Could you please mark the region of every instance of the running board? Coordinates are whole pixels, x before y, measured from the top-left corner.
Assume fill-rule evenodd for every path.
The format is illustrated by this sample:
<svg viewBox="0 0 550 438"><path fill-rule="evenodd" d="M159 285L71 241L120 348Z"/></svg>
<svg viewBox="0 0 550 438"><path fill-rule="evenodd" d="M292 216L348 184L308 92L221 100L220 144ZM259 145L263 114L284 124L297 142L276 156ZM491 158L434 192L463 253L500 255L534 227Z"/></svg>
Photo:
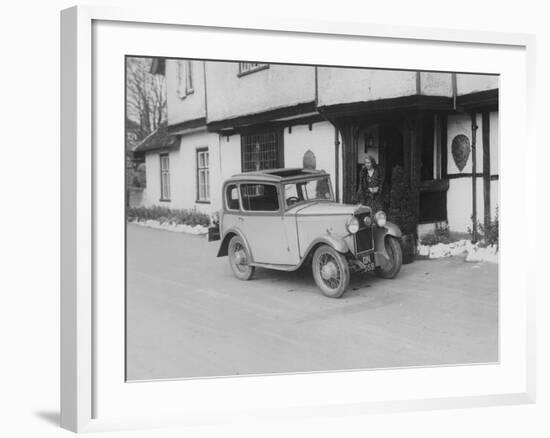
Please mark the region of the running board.
<svg viewBox="0 0 550 438"><path fill-rule="evenodd" d="M250 266L282 271L294 271L300 268L301 264L295 265L274 264L270 264L253 262L254 263L250 263Z"/></svg>

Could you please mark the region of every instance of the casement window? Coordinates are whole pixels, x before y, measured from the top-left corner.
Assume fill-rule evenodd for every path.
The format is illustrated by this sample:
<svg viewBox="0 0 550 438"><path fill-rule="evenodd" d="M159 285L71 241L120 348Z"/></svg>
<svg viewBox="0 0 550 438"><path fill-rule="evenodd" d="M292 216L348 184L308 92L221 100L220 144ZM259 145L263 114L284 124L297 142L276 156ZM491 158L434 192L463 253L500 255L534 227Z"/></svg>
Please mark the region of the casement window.
<svg viewBox="0 0 550 438"><path fill-rule="evenodd" d="M197 165L196 169L197 175L197 202L210 202L210 192L209 169L209 153L208 148L202 148L196 150L196 159Z"/></svg>
<svg viewBox="0 0 550 438"><path fill-rule="evenodd" d="M159 158L160 158L160 171L161 201L170 201L170 175L169 158L169 154L161 154Z"/></svg>
<svg viewBox="0 0 550 438"><path fill-rule="evenodd" d="M283 135L282 131L278 130L269 132L241 135L241 148L242 172L257 171L267 169L280 168L284 167L283 139Z"/></svg>
<svg viewBox="0 0 550 438"><path fill-rule="evenodd" d="M265 63L251 62L239 62L239 67L238 76L242 76L269 68L269 64Z"/></svg>
<svg viewBox="0 0 550 438"><path fill-rule="evenodd" d="M192 61L188 60L181 60L177 62L177 93L179 97L183 99L194 91L193 84L193 66Z"/></svg>

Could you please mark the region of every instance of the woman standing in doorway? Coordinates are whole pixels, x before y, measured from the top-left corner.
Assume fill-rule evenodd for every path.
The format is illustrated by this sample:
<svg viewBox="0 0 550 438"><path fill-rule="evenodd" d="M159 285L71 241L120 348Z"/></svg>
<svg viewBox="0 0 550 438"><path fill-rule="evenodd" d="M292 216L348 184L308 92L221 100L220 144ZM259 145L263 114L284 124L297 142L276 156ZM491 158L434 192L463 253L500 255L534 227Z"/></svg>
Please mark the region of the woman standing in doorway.
<svg viewBox="0 0 550 438"><path fill-rule="evenodd" d="M365 158L363 167L360 172L359 179L359 185L356 197L359 202L370 207L374 213L382 209L382 197L383 179L379 168L374 157L368 154Z"/></svg>

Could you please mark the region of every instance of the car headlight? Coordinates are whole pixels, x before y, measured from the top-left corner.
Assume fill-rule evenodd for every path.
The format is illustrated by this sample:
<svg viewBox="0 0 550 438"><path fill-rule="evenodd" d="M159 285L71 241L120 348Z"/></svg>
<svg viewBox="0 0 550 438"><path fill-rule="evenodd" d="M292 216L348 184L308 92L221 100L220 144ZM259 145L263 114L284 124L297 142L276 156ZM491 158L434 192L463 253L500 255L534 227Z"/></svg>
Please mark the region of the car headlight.
<svg viewBox="0 0 550 438"><path fill-rule="evenodd" d="M375 215L374 220L375 218L375 223L380 227L384 227L386 224L386 214L382 211L378 211Z"/></svg>
<svg viewBox="0 0 550 438"><path fill-rule="evenodd" d="M365 226L370 227L372 223L372 220L370 215L368 215L364 217L363 221L365 225Z"/></svg>
<svg viewBox="0 0 550 438"><path fill-rule="evenodd" d="M359 228L359 222L356 217L350 217L347 221L346 226L347 230L352 234L354 234L358 232Z"/></svg>

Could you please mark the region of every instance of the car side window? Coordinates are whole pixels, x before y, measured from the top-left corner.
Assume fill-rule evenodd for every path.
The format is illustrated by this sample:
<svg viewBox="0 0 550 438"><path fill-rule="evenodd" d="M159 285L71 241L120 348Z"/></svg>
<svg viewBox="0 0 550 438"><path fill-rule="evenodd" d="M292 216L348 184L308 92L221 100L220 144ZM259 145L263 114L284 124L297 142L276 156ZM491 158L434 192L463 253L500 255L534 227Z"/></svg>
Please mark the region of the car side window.
<svg viewBox="0 0 550 438"><path fill-rule="evenodd" d="M239 199L237 185L233 184L226 186L226 201L227 209L230 210L239 210Z"/></svg>
<svg viewBox="0 0 550 438"><path fill-rule="evenodd" d="M243 208L246 211L279 211L279 203L277 191L277 187L275 185L263 184L242 184L240 185Z"/></svg>

